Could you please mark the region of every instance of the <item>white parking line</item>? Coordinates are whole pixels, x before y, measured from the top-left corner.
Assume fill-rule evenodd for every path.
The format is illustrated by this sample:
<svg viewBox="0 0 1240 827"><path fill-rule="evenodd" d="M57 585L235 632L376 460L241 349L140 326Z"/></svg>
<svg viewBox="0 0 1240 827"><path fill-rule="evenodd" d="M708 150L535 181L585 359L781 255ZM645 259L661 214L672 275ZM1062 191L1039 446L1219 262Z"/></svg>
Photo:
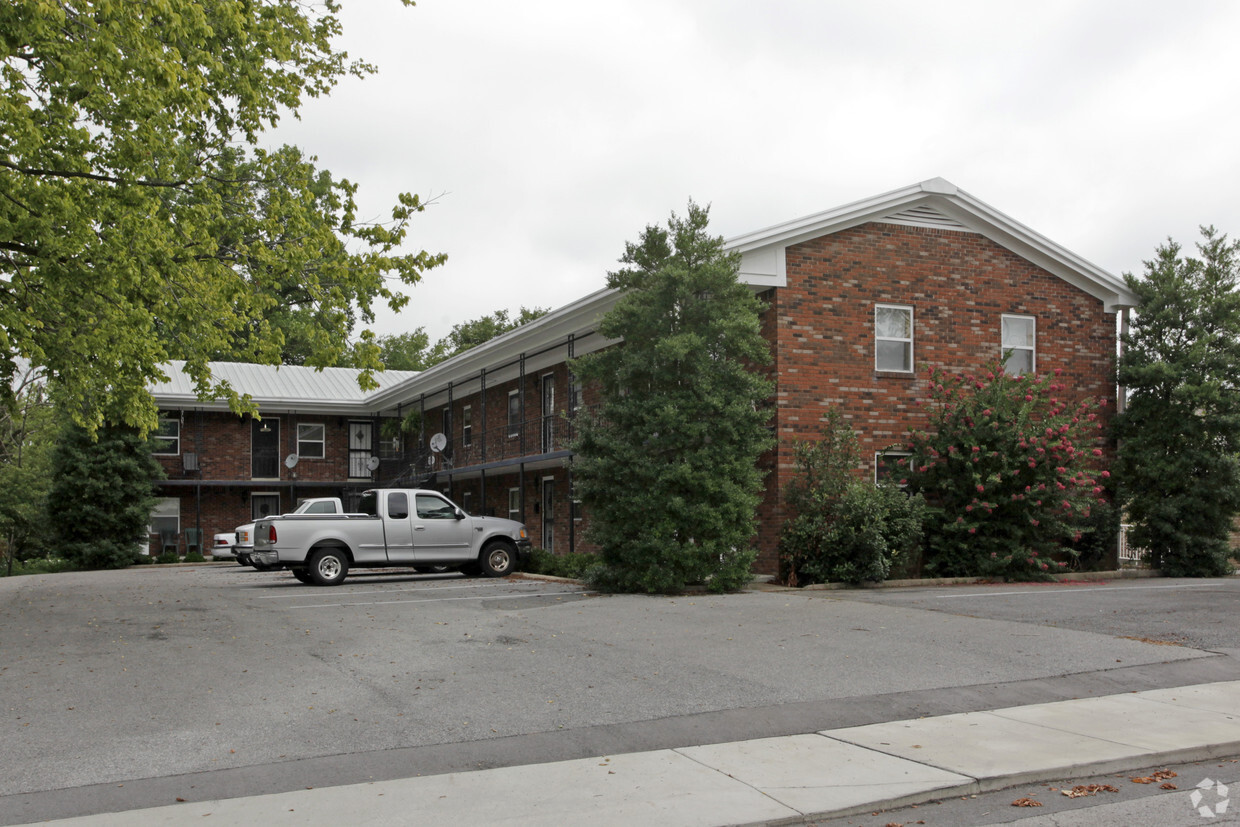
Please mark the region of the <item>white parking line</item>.
<svg viewBox="0 0 1240 827"><path fill-rule="evenodd" d="M448 598L433 598L425 599L336 603L322 604L307 604L285 607L285 610L312 608L327 608L371 606L414 603L445 602L467 600L478 600L478 597L452 597ZM504 595L503 598L518 599L524 599L533 597L571 595L593 595L593 592L571 591L569 592L541 593L510 595Z"/></svg>
<svg viewBox="0 0 1240 827"><path fill-rule="evenodd" d="M482 588L497 588L501 586L514 586L512 582L497 582L493 583L477 583L468 585L431 587L437 591ZM307 592L290 584L288 588L296 590L286 594L257 595L257 599L276 599L288 597L315 597L319 595L314 591ZM347 594L363 594L384 593L388 594L395 593L427 590L426 585L419 588L383 589L375 589L351 591L346 591Z"/></svg>
<svg viewBox="0 0 1240 827"><path fill-rule="evenodd" d="M993 592L984 592L950 595L931 595L935 599L946 599L963 598L1042 594L1075 594L1083 592L1111 590L1121 591L1194 588L1205 588L1219 585L1211 583L1201 583L1199 584L1177 584L1157 586L1107 586L1080 588L1073 588L1069 590L1056 590L1048 591L1043 588L1017 591Z"/></svg>

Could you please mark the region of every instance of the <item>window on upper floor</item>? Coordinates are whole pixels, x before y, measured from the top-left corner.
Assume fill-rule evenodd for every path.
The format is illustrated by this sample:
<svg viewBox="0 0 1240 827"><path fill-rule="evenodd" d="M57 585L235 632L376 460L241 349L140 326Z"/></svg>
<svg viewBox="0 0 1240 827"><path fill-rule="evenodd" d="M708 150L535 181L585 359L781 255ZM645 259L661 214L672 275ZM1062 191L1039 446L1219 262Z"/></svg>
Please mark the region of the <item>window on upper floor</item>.
<svg viewBox="0 0 1240 827"><path fill-rule="evenodd" d="M520 435L521 431L521 402L518 390L513 390L508 393L507 408L507 432L509 437L516 437Z"/></svg>
<svg viewBox="0 0 1240 827"><path fill-rule="evenodd" d="M158 455L178 455L180 451L180 419L161 415L158 422L158 428L152 435L153 454Z"/></svg>
<svg viewBox="0 0 1240 827"><path fill-rule="evenodd" d="M467 447L472 445L472 405L465 405L462 410L462 445Z"/></svg>
<svg viewBox="0 0 1240 827"><path fill-rule="evenodd" d="M325 426L321 423L298 423L297 428L297 455L303 459L320 459L325 457Z"/></svg>
<svg viewBox="0 0 1240 827"><path fill-rule="evenodd" d="M1016 375L1036 372L1036 318L1031 316L1012 315L1004 314L1001 318L1001 349L1006 372Z"/></svg>
<svg viewBox="0 0 1240 827"><path fill-rule="evenodd" d="M875 370L880 371L912 373L913 369L913 340L914 336L913 311L912 306L877 304L875 308Z"/></svg>

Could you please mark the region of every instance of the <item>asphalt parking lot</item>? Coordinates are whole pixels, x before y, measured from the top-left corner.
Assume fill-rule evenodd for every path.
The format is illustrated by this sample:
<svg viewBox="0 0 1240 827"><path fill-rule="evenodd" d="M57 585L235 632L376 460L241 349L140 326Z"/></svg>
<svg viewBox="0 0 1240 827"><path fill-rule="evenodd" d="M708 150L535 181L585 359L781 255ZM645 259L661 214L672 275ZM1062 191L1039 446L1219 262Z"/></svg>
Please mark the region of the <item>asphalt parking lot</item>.
<svg viewBox="0 0 1240 827"><path fill-rule="evenodd" d="M574 584L517 578L494 580L394 572L352 575L342 587L304 587L288 575L222 564L0 579L0 697L4 698L5 751L0 761L0 824L86 812L106 801L119 808L197 795L230 795L772 735L1091 694L1240 677L1235 659L1211 649L1154 639L1152 622L1123 629L1051 621L1100 613L1106 599L1148 603L1151 592L1092 593L1079 586L1033 587L1040 598L1002 597L990 586L969 605L964 590L926 589L886 592L751 592L722 596L597 596ZM1206 593L1201 581L1158 593L1164 607L1197 605ZM1234 631L1236 581L1212 581ZM1059 608L1004 617L1020 601Z"/></svg>

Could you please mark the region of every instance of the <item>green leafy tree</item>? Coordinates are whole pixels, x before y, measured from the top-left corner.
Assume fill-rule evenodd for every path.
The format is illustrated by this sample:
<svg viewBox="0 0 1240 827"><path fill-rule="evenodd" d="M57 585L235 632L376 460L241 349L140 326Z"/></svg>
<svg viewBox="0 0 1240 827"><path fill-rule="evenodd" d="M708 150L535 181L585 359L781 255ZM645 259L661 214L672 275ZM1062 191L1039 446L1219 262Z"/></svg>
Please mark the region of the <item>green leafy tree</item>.
<svg viewBox="0 0 1240 827"><path fill-rule="evenodd" d="M455 325L447 335L432 345L423 326L405 333L379 336L372 341L378 352L378 357L386 369L423 371L449 358L519 327L545 315L549 309L522 307L514 319L507 310L499 310L489 315ZM361 366L356 354L351 352L343 361L350 366Z"/></svg>
<svg viewBox="0 0 1240 827"><path fill-rule="evenodd" d="M0 409L0 539L4 544L3 568L11 575L14 562L40 556L48 552L51 526L45 507L51 476L50 458L57 428L55 413L38 370L27 369L22 375L13 395L11 406Z"/></svg>
<svg viewBox="0 0 1240 827"><path fill-rule="evenodd" d="M663 592L700 582L719 592L746 584L755 552L751 547L762 479L755 460L772 443L765 427L769 417L762 404L771 394L771 384L752 367L769 361L769 348L759 329L760 304L748 287L737 282L740 255L724 252L722 240L707 233L708 210L691 203L684 218L672 215L667 228L648 225L637 243L627 243L621 262L630 266L608 275L608 286L624 292L599 325L601 335L624 342L574 361L572 370L599 390L600 406L582 427L575 449L574 479L591 516L590 536L601 548L601 563L589 575L595 586L613 591Z"/></svg>
<svg viewBox="0 0 1240 827"><path fill-rule="evenodd" d="M544 308L529 308L521 307L516 317L512 319L508 310L500 310L487 316L455 325L449 333L431 348L428 357L429 366L466 351L539 318L549 311Z"/></svg>
<svg viewBox="0 0 1240 827"><path fill-rule="evenodd" d="M924 495L927 505L925 569L937 576L1000 576L1010 580L1039 578L1076 562L1081 546L1099 525L1097 510L1108 506L1108 471L1102 469L1102 421L1095 409L1107 400L1070 400L1068 387L1058 376L1010 375L998 363L980 375L951 375L936 367L927 372L931 393L929 429L910 434L909 457L899 463L910 491Z"/></svg>
<svg viewBox="0 0 1240 827"><path fill-rule="evenodd" d="M137 547L145 547L147 526L156 500L154 482L164 477L162 469L152 456L147 442L132 428L104 425L92 433L77 425L68 425L58 440L52 458L52 483L47 505L50 514L66 516L54 521L57 549L63 557L85 568L122 568L134 562Z"/></svg>
<svg viewBox="0 0 1240 827"><path fill-rule="evenodd" d="M1185 257L1173 240L1159 247L1155 258L1145 263L1144 279L1126 273L1126 281L1139 300L1130 330L1123 337L1123 350L1119 363L1119 383L1128 390L1127 406L1116 422L1120 440L1118 472L1128 516L1134 525L1129 542L1149 550L1162 573L1173 576L1216 576L1230 573L1228 535L1240 506L1240 292L1237 288L1239 244L1209 228L1203 228L1198 257Z"/></svg>
<svg viewBox="0 0 1240 827"><path fill-rule="evenodd" d="M91 431L107 421L151 429L158 419L146 387L169 359L184 359L200 395L228 398L237 411L249 405L229 388L212 385L206 362L227 355L275 364L291 345L305 365L335 365L346 347L354 316L370 323L376 300L399 309L407 300L398 287L414 283L443 256L400 252L412 216L424 207L416 196L400 194L386 224L362 223L356 216L355 185L332 176L295 148L262 149L263 132L309 97L327 94L343 74L365 75L374 69L331 47L339 32L338 3L306 4L283 0L126 2L122 0L15 0L0 6L0 380L11 379L21 356L44 368L73 419ZM358 358L367 369L380 367L372 337L364 332Z"/></svg>
<svg viewBox="0 0 1240 827"><path fill-rule="evenodd" d="M900 565L921 540L924 500L919 494L909 495L890 482L875 484L855 476L861 461L855 433L836 409L831 409L819 439L799 442L794 449L796 474L786 488L785 499L792 514L781 529L780 544L782 575L789 586L834 581L855 583L885 581L894 567Z"/></svg>

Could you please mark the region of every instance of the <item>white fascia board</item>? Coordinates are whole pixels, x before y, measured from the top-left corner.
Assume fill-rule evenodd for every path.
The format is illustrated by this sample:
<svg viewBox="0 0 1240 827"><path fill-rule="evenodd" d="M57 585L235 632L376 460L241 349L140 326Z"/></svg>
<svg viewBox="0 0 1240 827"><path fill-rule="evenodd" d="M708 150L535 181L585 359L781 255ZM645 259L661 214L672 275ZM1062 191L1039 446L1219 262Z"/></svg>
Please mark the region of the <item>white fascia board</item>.
<svg viewBox="0 0 1240 827"><path fill-rule="evenodd" d="M1027 259L1103 302L1107 313L1136 304L1136 298L1121 280L972 196L942 178L934 178L914 185L730 239L726 243L727 249L741 252L743 276L750 284L786 285L786 250L789 246L875 221L915 206L930 205L974 231Z"/></svg>
<svg viewBox="0 0 1240 827"><path fill-rule="evenodd" d="M725 248L745 254L776 246L783 248L808 240L860 225L924 201L928 192L955 191L955 187L939 178L793 220L729 239L725 242Z"/></svg>
<svg viewBox="0 0 1240 827"><path fill-rule="evenodd" d="M396 411L363 402L340 402L282 398L252 398L260 416L289 414L355 417L369 418L377 414ZM225 413L231 412L227 402L220 400L202 400L191 394L153 394L153 398L160 410L203 411Z"/></svg>
<svg viewBox="0 0 1240 827"><path fill-rule="evenodd" d="M952 198L929 198L933 206L973 230L1026 259L1103 302L1106 312L1115 312L1123 308L1136 306L1137 298L1122 280L960 189Z"/></svg>
<svg viewBox="0 0 1240 827"><path fill-rule="evenodd" d="M490 372L489 367L518 360L522 354L565 343L569 335L581 335L595 331L599 320L617 301L621 291L604 288L524 325L429 368L406 382L373 396L369 401L387 408L415 403L421 394L438 394L450 382L454 382L454 392L468 393L470 387L477 388L477 373L488 367L488 381L502 382L510 379L518 373L515 366L503 371ZM582 341L577 356L600 347L597 336ZM527 371L545 366L546 359L527 362ZM562 361L558 356L551 363Z"/></svg>

